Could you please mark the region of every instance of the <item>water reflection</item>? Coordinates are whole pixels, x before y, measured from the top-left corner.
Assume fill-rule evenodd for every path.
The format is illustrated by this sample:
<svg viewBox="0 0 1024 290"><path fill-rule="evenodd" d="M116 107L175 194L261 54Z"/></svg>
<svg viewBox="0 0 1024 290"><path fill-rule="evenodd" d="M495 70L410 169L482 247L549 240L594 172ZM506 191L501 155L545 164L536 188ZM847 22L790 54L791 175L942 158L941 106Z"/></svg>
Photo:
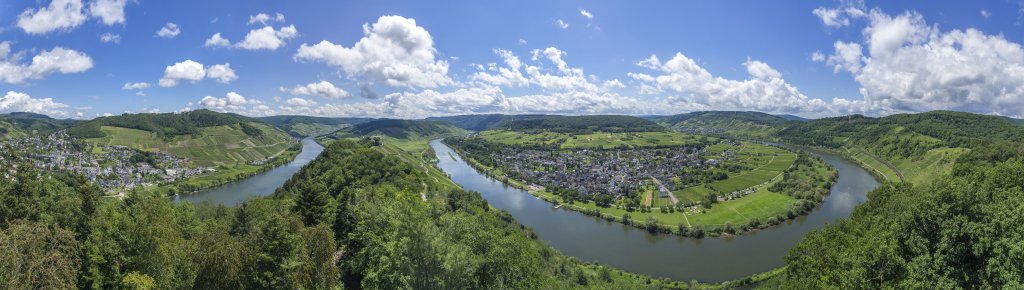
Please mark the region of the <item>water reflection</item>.
<svg viewBox="0 0 1024 290"><path fill-rule="evenodd" d="M855 206L865 201L867 192L878 186L878 182L863 169L837 156L824 153L818 153L839 171L839 177L831 192L820 207L807 215L771 228L733 237L694 239L668 235L653 235L643 230L564 209L553 209L551 204L538 199L524 191L504 185L475 171L459 157L454 160L447 155L455 153L437 139L431 142L439 160L438 166L456 182L468 190L477 191L495 207L509 212L519 222L534 229L539 237L564 253L584 260L605 263L627 271L686 281L693 279L714 282L736 279L769 270L782 265L785 253L807 233L837 219L847 217Z"/></svg>

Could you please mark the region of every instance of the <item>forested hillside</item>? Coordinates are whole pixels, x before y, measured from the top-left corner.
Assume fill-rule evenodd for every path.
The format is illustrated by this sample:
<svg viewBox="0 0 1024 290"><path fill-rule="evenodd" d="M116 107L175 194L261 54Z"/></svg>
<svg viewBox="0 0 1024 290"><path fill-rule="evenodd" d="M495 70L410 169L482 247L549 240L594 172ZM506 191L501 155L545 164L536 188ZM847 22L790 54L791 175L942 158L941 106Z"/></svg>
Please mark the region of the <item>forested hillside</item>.
<svg viewBox="0 0 1024 290"><path fill-rule="evenodd" d="M612 133L629 132L657 132L668 131L666 128L652 121L633 116L611 115L589 115L585 116L553 116L545 118L536 119L516 120L511 121L501 129L530 133L552 132L561 133L586 134L597 132L608 132Z"/></svg>
<svg viewBox="0 0 1024 290"><path fill-rule="evenodd" d="M339 138L377 135L400 139L417 139L436 138L450 135L463 133L463 130L444 122L436 121L406 120L396 119L381 119L359 124L350 128L341 130L333 134L332 137Z"/></svg>
<svg viewBox="0 0 1024 290"><path fill-rule="evenodd" d="M478 194L439 184L412 165L358 142L346 140L334 143L270 197L253 199L237 208L172 202L167 198L139 193L124 199L100 198L97 188L80 177L37 172L11 152L4 153L0 171L12 173L0 185L0 257L0 288L12 289L120 288L141 289L330 289L334 288L371 289L564 289L571 288L648 289L680 288L685 285L624 273L607 267L576 262L538 241L530 230L519 225L506 213L492 209Z"/></svg>
<svg viewBox="0 0 1024 290"><path fill-rule="evenodd" d="M21 135L34 133L41 134L48 134L60 129L68 127L81 122L81 121L70 119L56 119L40 114L21 112L14 112L6 114L0 114L0 137L11 133L12 137L15 134Z"/></svg>
<svg viewBox="0 0 1024 290"><path fill-rule="evenodd" d="M255 118L287 132L293 136L300 137L311 137L329 133L357 124L368 122L375 119L369 118L339 118L319 117L288 115L282 115L278 116L274 116Z"/></svg>
<svg viewBox="0 0 1024 290"><path fill-rule="evenodd" d="M1024 219L1019 213L1024 206L1024 192L1019 185L1024 184L1024 163L1021 158L1024 154L1020 143L1011 146L983 147L962 155L950 175L936 178L926 185L888 184L870 193L867 203L857 207L851 217L812 233L791 250L786 258L788 265L783 276L764 288L800 289L1018 289L1024 286L1024 266L1021 262L1024 245Z"/></svg>
<svg viewBox="0 0 1024 290"><path fill-rule="evenodd" d="M493 130L506 128L509 122L516 120L528 120L552 117L551 115L513 115L491 114L484 114L480 115L464 115L440 117L429 117L425 120L434 121L442 121L463 129L475 131Z"/></svg>
<svg viewBox="0 0 1024 290"><path fill-rule="evenodd" d="M68 134L73 137L82 138L96 138L105 137L106 133L100 129L105 126L142 130L154 133L159 137L168 138L181 135L198 135L201 128L220 126L238 126L248 135L254 137L260 137L263 132L248 124L254 120L237 114L221 113L203 109L180 113L142 114L125 114L117 116L101 117L79 124L68 129Z"/></svg>
<svg viewBox="0 0 1024 290"><path fill-rule="evenodd" d="M702 111L654 118L655 121L673 129L689 132L722 135L753 137L769 137L789 123L803 121L790 116L786 117L757 112L723 111Z"/></svg>

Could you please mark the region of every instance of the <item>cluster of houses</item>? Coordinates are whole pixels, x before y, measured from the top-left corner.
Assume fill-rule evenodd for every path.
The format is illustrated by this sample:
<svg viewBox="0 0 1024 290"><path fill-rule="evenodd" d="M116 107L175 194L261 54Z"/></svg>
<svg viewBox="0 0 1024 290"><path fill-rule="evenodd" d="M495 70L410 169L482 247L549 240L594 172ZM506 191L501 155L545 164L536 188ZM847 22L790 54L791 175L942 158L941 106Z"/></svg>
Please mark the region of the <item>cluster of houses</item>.
<svg viewBox="0 0 1024 290"><path fill-rule="evenodd" d="M678 175L681 170L688 167L700 167L707 166L707 161L701 158L705 150L692 147L675 147L659 149L586 150L552 151L512 148L508 148L492 153L492 157L506 172L509 177L530 183L575 190L586 195L601 193L615 195L626 195L637 190L655 178L671 190L675 190L670 179Z"/></svg>
<svg viewBox="0 0 1024 290"><path fill-rule="evenodd" d="M55 171L66 170L82 174L108 192L120 191L155 183L170 182L213 171L213 168L192 166L188 160L161 152L150 153L152 163L133 161L133 157L141 153L137 150L122 146L103 146L95 152L90 144L71 138L62 130L42 138L33 136L4 141L32 160L36 168Z"/></svg>

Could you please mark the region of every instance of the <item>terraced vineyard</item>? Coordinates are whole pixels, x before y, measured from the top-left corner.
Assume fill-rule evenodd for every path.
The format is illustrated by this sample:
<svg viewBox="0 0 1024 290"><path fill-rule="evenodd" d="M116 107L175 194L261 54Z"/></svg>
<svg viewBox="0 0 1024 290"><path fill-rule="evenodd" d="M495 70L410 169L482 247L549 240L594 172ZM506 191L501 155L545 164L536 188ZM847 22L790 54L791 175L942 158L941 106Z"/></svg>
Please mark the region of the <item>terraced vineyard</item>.
<svg viewBox="0 0 1024 290"><path fill-rule="evenodd" d="M85 139L95 144L111 146L125 146L147 151L160 151L191 159L196 165L210 167L223 165L228 166L244 164L250 161L262 160L280 154L293 145L292 138L266 125L257 123L249 124L265 132L261 137L255 137L249 136L239 129L229 126L220 126L201 128L199 136L186 135L176 136L166 140L149 131L107 126L100 127L106 136L98 138ZM103 150L96 146L96 150Z"/></svg>
<svg viewBox="0 0 1024 290"><path fill-rule="evenodd" d="M712 193L728 193L768 182L779 175L793 164L797 157L795 153L778 148L751 143L743 143L735 148L728 148L727 145L721 144L709 148L709 152L721 154L727 149L734 149L735 154L734 161L726 161L737 165L753 169L735 174L730 174L729 178L703 185L689 187L684 189L675 191L674 194L683 202L697 202ZM705 156L710 159L716 156Z"/></svg>

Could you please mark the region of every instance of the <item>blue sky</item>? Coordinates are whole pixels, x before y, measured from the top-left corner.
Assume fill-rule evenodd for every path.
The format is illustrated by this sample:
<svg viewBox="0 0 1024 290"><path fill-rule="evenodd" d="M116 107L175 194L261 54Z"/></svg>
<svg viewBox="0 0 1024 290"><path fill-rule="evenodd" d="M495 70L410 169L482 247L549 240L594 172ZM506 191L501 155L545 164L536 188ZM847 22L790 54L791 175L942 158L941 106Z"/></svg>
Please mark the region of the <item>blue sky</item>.
<svg viewBox="0 0 1024 290"><path fill-rule="evenodd" d="M1022 3L1015 1L781 1L439 1L234 1L12 0L0 4L0 112L33 111L60 117L84 118L128 112L170 112L202 108L252 115L288 114L416 118L428 116L477 113L672 114L700 110L750 110L815 117L858 113L875 115L945 109L1014 116L1024 115L1024 35Z"/></svg>

